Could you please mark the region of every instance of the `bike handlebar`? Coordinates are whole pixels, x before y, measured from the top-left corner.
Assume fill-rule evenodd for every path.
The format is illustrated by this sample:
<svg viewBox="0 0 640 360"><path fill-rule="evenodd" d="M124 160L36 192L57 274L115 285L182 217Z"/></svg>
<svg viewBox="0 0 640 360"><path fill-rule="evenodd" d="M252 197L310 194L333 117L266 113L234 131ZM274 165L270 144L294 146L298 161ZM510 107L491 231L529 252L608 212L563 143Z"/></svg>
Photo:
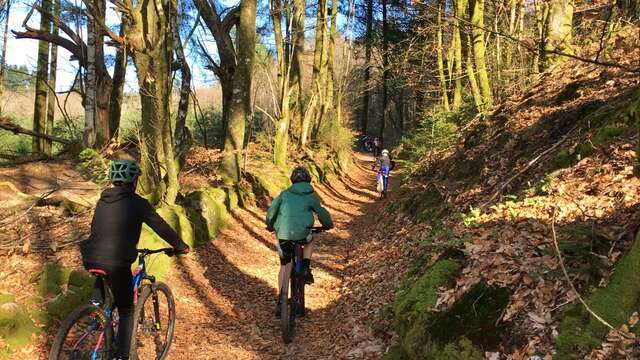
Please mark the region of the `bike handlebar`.
<svg viewBox="0 0 640 360"><path fill-rule="evenodd" d="M328 229L324 227L311 227L310 229L312 233L321 233L327 231Z"/></svg>
<svg viewBox="0 0 640 360"><path fill-rule="evenodd" d="M149 249L137 249L137 251L140 255L142 257L149 255L164 252L167 256L171 257L175 255L175 250L172 248L161 248L153 250Z"/></svg>

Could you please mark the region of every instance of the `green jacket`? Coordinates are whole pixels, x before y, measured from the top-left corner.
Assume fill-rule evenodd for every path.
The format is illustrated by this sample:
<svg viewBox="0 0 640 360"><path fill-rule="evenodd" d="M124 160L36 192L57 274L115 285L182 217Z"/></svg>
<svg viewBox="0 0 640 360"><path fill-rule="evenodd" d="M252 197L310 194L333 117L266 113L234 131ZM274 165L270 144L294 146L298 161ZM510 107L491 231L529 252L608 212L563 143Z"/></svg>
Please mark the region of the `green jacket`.
<svg viewBox="0 0 640 360"><path fill-rule="evenodd" d="M332 228L333 224L331 217L327 210L321 206L319 199L310 183L300 182L293 185L279 194L273 201L267 212L266 221L268 229L275 229L278 240L292 240L294 241L306 239L315 220L313 213L315 212L318 216L319 220L323 227Z"/></svg>

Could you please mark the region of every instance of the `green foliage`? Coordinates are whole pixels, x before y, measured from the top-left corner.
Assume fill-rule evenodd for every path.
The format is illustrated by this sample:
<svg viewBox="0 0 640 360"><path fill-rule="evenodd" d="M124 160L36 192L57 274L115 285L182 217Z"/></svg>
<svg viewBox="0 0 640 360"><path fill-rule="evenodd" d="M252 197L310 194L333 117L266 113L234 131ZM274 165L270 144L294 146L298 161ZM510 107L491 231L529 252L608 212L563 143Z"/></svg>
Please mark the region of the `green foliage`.
<svg viewBox="0 0 640 360"><path fill-rule="evenodd" d="M26 65L15 65L7 64L5 70L4 86L6 90L15 91L28 89L34 87L36 78L34 71L29 69Z"/></svg>
<svg viewBox="0 0 640 360"><path fill-rule="evenodd" d="M399 346L394 346L387 354L386 353L382 359L383 360L410 360L410 359L403 347Z"/></svg>
<svg viewBox="0 0 640 360"><path fill-rule="evenodd" d="M349 129L344 126L334 118L336 114L330 114L328 117L329 121L323 121L317 135L317 141L318 145L327 147L337 153L350 150L354 142L353 135Z"/></svg>
<svg viewBox="0 0 640 360"><path fill-rule="evenodd" d="M6 358L16 350L30 343L32 338L32 334L38 331L34 323L22 306L14 302L7 302L0 305L0 337L6 345L5 349L0 347L0 358Z"/></svg>
<svg viewBox="0 0 640 360"><path fill-rule="evenodd" d="M222 112L218 109L211 108L207 109L204 109L202 113L195 114L191 113L186 122L189 128L193 130L194 139L205 147L220 147L223 143L224 140L222 136L224 132L222 118Z"/></svg>
<svg viewBox="0 0 640 360"><path fill-rule="evenodd" d="M588 297L587 302L590 308L613 326L617 327L626 322L633 311L637 310L637 306L640 302L640 236L637 236L631 250L618 263L607 287L597 289L592 295ZM594 348L600 345L608 331L606 327L585 310L581 303L576 303L562 315L562 320L558 329L559 335L556 341L559 359L581 359Z"/></svg>
<svg viewBox="0 0 640 360"><path fill-rule="evenodd" d="M446 112L439 112L437 113L423 115L419 120L417 128L411 136L402 139L401 145L402 151L401 156L406 157L410 163L417 162L421 160L432 151L454 144L459 139L458 124L460 117L460 113Z"/></svg>
<svg viewBox="0 0 640 360"><path fill-rule="evenodd" d="M468 214L463 214L462 219L464 225L466 226L470 226L476 222L482 216L481 209L471 207Z"/></svg>

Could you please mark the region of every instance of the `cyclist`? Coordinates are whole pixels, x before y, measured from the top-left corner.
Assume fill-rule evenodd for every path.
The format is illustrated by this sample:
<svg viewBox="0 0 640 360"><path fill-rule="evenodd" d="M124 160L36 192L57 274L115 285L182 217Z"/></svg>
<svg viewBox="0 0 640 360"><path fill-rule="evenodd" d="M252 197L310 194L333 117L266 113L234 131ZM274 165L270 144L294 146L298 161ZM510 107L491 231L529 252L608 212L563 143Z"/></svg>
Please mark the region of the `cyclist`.
<svg viewBox="0 0 640 360"><path fill-rule="evenodd" d="M279 241L278 246L281 267L278 278L278 289L282 289L286 271L291 271L289 265L294 257L294 242L303 241L310 241L310 231L315 221L313 213L316 213L320 222L325 229L333 228L333 223L328 211L321 206L319 199L310 183L312 178L306 168L298 167L293 170L290 179L293 185L280 193L273 201L267 212L266 219L267 229L275 232ZM308 285L314 282L310 266L313 249L313 242L308 242L304 248L303 261L305 281ZM275 316L280 314L279 296Z"/></svg>
<svg viewBox="0 0 640 360"><path fill-rule="evenodd" d="M381 194L384 198L388 189L388 184L390 173L394 166L394 162L390 159L389 151L386 149L382 149L381 156L377 158L374 168L376 164L378 166L377 177L382 179L383 185Z"/></svg>
<svg viewBox="0 0 640 360"><path fill-rule="evenodd" d="M84 265L86 269L99 269L105 271L108 284L113 293L115 305L119 314L119 324L116 343L117 349L116 359L128 360L133 324L133 282L131 266L137 257L137 247L143 222L152 228L161 238L174 247L176 255L189 253L189 248L175 231L159 216L149 202L135 193L140 170L137 164L130 160L114 160L109 168L109 178L113 186L103 191L97 204L92 221L90 237L80 245ZM99 277L94 287L97 291L102 288ZM104 299L104 293L99 298Z"/></svg>

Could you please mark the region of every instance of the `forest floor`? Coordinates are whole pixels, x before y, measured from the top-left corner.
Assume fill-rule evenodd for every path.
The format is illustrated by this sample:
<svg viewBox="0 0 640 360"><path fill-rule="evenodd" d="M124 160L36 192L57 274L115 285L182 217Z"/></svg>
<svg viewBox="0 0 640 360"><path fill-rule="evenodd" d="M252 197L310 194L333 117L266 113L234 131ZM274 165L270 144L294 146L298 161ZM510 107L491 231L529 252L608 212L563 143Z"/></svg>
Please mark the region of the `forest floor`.
<svg viewBox="0 0 640 360"><path fill-rule="evenodd" d="M177 303L177 322L174 342L168 359L379 359L390 347L393 335L390 324L375 326L383 319L379 315L386 305L393 302L397 278L404 272L394 270L412 257L402 259L400 242L387 242L384 229L392 219L381 221L385 206L392 200L380 201L374 190L375 174L371 169L373 157L355 153L353 166L346 176L329 184L316 184L315 189L337 225L334 230L317 236L313 266L315 283L307 288L307 317L298 320L295 340L286 347L282 341L278 322L274 314L279 265L275 238L264 226L264 209L254 208L238 209L231 213L227 227L214 239L177 260L177 265L165 281L170 285ZM74 216L65 221L56 207L28 208L21 220L6 224L6 234L11 238L32 235L29 229L41 232L29 246L21 245L1 257L6 266L0 273L0 292L18 294L17 301L23 301L38 292L31 278L42 271L45 262L55 262L68 267L81 268L80 256L74 241L56 249L54 243L71 232L80 240L89 232L89 215ZM92 199L100 192L98 186L90 186L67 163L0 169L0 178L15 184L20 191L37 196L55 189L68 189L64 196ZM39 340L20 351L28 358L45 358L56 325L51 331L38 336Z"/></svg>

